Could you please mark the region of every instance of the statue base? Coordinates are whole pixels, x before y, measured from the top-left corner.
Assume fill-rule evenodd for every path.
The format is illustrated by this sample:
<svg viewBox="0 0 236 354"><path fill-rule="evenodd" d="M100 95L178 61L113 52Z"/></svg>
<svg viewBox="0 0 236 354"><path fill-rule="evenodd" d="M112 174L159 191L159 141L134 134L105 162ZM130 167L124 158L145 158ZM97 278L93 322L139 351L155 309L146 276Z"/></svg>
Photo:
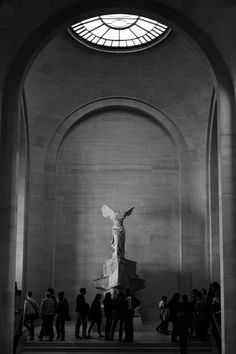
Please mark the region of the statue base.
<svg viewBox="0 0 236 354"><path fill-rule="evenodd" d="M104 262L103 267L103 275L100 277L94 280L94 284L97 289L100 289L106 292L109 291L115 293L120 290L124 291L127 287L132 292L145 288L144 280L138 277L136 273L136 262L127 259L123 257L115 257Z"/></svg>

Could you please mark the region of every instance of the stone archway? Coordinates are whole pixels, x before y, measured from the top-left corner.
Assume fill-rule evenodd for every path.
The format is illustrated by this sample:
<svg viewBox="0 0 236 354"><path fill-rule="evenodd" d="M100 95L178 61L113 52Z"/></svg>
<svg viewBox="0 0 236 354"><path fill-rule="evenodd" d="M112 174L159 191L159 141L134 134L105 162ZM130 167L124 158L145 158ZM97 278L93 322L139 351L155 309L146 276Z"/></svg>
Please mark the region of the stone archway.
<svg viewBox="0 0 236 354"><path fill-rule="evenodd" d="M170 138L173 143L178 161L178 190L179 195L177 204L179 209L178 216L175 216L176 231L175 236L177 244L176 254L179 254L178 263L174 277L177 278L177 283L174 287L174 291L178 288L182 293L192 288L191 267L190 257L188 257L188 251L191 247L191 239L189 236L191 232L190 204L190 172L188 151L184 138L176 126L168 116L151 105L136 99L131 99L123 97L112 97L91 102L77 109L65 119L63 123L59 126L51 140L46 155L45 170L45 194L44 199L46 204L45 215L45 236L52 248L51 253L53 256L50 274L52 280L52 284L55 284L55 246L57 242L56 226L58 222L56 213L53 211L57 209L57 163L60 150L68 136L80 123L91 117L99 116L105 112L120 110L124 112L129 112L133 115L137 114L145 118L147 128L148 126L148 121L152 121L156 124L152 127L159 126L161 131ZM98 232L97 237L99 237L99 228L95 228ZM65 219L62 215L58 220ZM80 153L77 149L76 155ZM70 198L72 200L72 192ZM97 210L98 215L100 210ZM136 176L138 176L138 169ZM148 231L146 236L148 238Z"/></svg>
<svg viewBox="0 0 236 354"><path fill-rule="evenodd" d="M96 4L96 8L91 3L84 3L67 8L42 25L25 44L16 57L9 73L4 91L3 104L2 138L1 161L4 167L1 171L2 205L3 211L2 216L2 232L5 241L2 245L2 252L9 255L6 260L2 260L2 268L5 272L1 278L1 287L7 298L1 307L2 318L6 328L1 332L2 349L4 354L11 352L13 327L14 277L15 243L15 222L16 194L17 190L16 183L17 168L16 159L19 131L19 119L21 95L25 76L34 58L43 46L60 27L70 22L75 13L79 12L81 17L98 13L102 8L104 12L127 10L134 10L138 13L146 14L151 17L157 15L163 17L174 27L181 28L197 45L205 55L213 70L215 79L219 106L218 113L220 137L219 147L220 193L220 212L221 278L223 309L222 318L223 352L229 352L234 350L236 346L234 335L236 321L229 323L229 318L235 318L236 309L230 300L234 296L235 282L231 269L234 269L236 260L233 260L232 254L234 247L234 238L235 224L233 220L233 215L236 209L234 200L235 190L233 183L235 172L231 165L235 155L235 143L233 137L235 133L234 115L235 111L233 86L226 66L216 49L204 33L203 33L192 23L175 11L152 1L148 2L142 1L138 4L134 1L116 1L108 2L104 0Z"/></svg>

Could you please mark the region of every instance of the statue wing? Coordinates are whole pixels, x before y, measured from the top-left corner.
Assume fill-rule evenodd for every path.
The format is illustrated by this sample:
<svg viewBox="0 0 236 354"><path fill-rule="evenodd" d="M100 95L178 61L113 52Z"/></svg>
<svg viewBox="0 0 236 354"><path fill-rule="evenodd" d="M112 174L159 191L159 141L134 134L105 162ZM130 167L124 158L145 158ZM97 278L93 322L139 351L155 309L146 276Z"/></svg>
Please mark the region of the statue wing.
<svg viewBox="0 0 236 354"><path fill-rule="evenodd" d="M135 207L130 208L128 211L127 210L124 214L124 218L132 214L133 210Z"/></svg>
<svg viewBox="0 0 236 354"><path fill-rule="evenodd" d="M106 205L105 204L102 208L102 213L104 217L108 217L112 219L112 218L114 215L114 214L113 210Z"/></svg>

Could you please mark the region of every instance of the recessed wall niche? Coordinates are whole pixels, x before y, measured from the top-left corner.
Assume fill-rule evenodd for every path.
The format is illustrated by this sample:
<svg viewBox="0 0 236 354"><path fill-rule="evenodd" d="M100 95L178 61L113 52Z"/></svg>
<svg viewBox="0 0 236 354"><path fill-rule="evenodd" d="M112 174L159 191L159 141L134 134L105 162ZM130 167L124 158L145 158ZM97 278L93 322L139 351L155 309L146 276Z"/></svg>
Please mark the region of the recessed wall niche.
<svg viewBox="0 0 236 354"><path fill-rule="evenodd" d="M56 290L64 289L72 304L80 287L86 287L89 302L94 297L96 290L93 286L93 280L102 274L102 263L111 256L111 222L103 217L101 211L103 204L107 204L114 210L124 211L135 205L134 214L125 220L126 234L126 257L137 261L137 270L140 277L145 279L147 287L136 295L142 300L143 320L152 320L157 316L154 309L158 297L167 290L173 292L177 290L180 265L179 176L179 163L175 145L162 127L153 120L135 111L114 108L110 110L104 110L78 122L65 136L58 153L56 169L56 209L54 281Z"/></svg>

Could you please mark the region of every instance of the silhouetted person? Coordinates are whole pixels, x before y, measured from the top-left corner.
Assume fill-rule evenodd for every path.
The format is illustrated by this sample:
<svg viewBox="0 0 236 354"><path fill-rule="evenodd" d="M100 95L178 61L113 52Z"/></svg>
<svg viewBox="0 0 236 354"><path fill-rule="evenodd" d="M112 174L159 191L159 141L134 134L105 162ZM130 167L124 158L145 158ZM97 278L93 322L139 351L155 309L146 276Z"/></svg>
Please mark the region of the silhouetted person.
<svg viewBox="0 0 236 354"><path fill-rule="evenodd" d="M35 299L32 298L32 293L33 292L29 291L26 296L26 298L24 302L23 317L23 323L29 332L30 340L34 340L34 322L35 320L38 316L38 305Z"/></svg>
<svg viewBox="0 0 236 354"><path fill-rule="evenodd" d="M185 310L183 304L179 304L178 311L177 310L175 321L176 333L179 338L180 349L180 353L182 354L186 354L187 350L187 340L189 333L189 320L188 315Z"/></svg>
<svg viewBox="0 0 236 354"><path fill-rule="evenodd" d="M158 305L158 309L160 313L160 318L161 322L160 323L156 328L157 331L161 333L168 334L169 334L168 329L169 311L169 307L167 301L167 296L163 295Z"/></svg>
<svg viewBox="0 0 236 354"><path fill-rule="evenodd" d="M201 292L199 291L197 295L197 300L195 306L196 326L196 335L199 340L203 340L204 341L206 339L208 330L208 316L207 305L206 301L202 296Z"/></svg>
<svg viewBox="0 0 236 354"><path fill-rule="evenodd" d="M190 328L190 335L194 335L194 331L196 330L196 321L195 310L195 306L197 299L197 297L199 290L195 288L193 290L192 288L192 293L189 299L189 302L191 306L191 311L192 309L193 316Z"/></svg>
<svg viewBox="0 0 236 354"><path fill-rule="evenodd" d="M193 314L192 307L188 300L188 296L184 294L183 296L182 294L182 302L181 304L182 308L186 314L187 315L188 325L188 334L190 337L192 323L193 319Z"/></svg>
<svg viewBox="0 0 236 354"><path fill-rule="evenodd" d="M75 338L80 339L80 328L82 324L82 334L83 338L86 338L87 322L88 311L88 307L85 300L86 289L85 288L81 288L80 290L80 294L77 296L76 301L76 308L77 316L75 328Z"/></svg>
<svg viewBox="0 0 236 354"><path fill-rule="evenodd" d="M220 293L220 289L217 289L215 292L215 296L213 297L211 305L211 310L213 314L214 312L218 324L221 324L221 306Z"/></svg>
<svg viewBox="0 0 236 354"><path fill-rule="evenodd" d="M69 313L69 307L67 299L64 296L64 292L60 292L59 294L58 292L58 296L56 308L56 325L57 335L57 339L61 338L61 341L64 341L65 337L65 323L66 317Z"/></svg>
<svg viewBox="0 0 236 354"><path fill-rule="evenodd" d="M104 308L104 312L106 317L105 332L105 340L109 340L111 336L112 317L113 311L113 303L111 295L112 294L108 292L107 294L106 292L105 298L103 301Z"/></svg>
<svg viewBox="0 0 236 354"><path fill-rule="evenodd" d="M45 297L42 301L40 307L40 311L42 319L42 326L40 331L39 338L42 342L44 336L49 336L49 341L53 341L54 334L53 327L53 321L55 314L55 312L56 308L55 303L51 296L50 292L46 292Z"/></svg>
<svg viewBox="0 0 236 354"><path fill-rule="evenodd" d="M99 337L102 337L101 330L102 313L101 308L101 294L97 293L92 303L90 313L91 322L88 331L88 338L91 338L91 332L96 322L97 326L97 331L99 335Z"/></svg>
<svg viewBox="0 0 236 354"><path fill-rule="evenodd" d="M47 289L47 292L49 292L53 301L54 301L56 307L57 301L56 297L54 293L54 289L50 287Z"/></svg>
<svg viewBox="0 0 236 354"><path fill-rule="evenodd" d="M125 319L124 323L125 337L125 341L129 342L133 342L133 334L134 330L133 327L134 309L139 306L140 302L140 301L135 298L135 297L131 295L130 291L131 290L127 288L126 290L125 297L125 301L126 305L125 310Z"/></svg>
<svg viewBox="0 0 236 354"><path fill-rule="evenodd" d="M172 298L169 302L169 309L170 317L170 321L172 321L172 325L171 340L173 343L177 342L177 338L176 323L176 315L179 310L179 306L180 306L179 300L180 296L179 293L175 293Z"/></svg>
<svg viewBox="0 0 236 354"><path fill-rule="evenodd" d="M117 296L113 299L113 321L111 331L111 340L115 339L114 338L115 330L118 323L119 323L119 339L121 342L122 338L123 330L125 314L126 306L125 300L123 292L120 291Z"/></svg>

